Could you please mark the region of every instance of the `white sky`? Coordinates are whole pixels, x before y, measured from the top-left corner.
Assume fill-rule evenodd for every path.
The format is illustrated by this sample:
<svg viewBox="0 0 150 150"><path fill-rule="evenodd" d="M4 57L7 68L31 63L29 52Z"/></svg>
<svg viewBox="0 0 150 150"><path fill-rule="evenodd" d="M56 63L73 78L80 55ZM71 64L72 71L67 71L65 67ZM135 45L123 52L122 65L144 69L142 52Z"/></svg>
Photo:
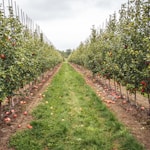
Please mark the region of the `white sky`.
<svg viewBox="0 0 150 150"><path fill-rule="evenodd" d="M109 15L111 15L116 11L118 15L118 10L122 9L121 8L121 4L125 3L128 1L126 0L16 0L17 5L36 23L39 25L44 33L56 48L60 50L73 49L77 47L80 43L81 41L85 41L89 36L91 32L92 25L95 25L96 28L98 28L104 24L109 17Z"/></svg>

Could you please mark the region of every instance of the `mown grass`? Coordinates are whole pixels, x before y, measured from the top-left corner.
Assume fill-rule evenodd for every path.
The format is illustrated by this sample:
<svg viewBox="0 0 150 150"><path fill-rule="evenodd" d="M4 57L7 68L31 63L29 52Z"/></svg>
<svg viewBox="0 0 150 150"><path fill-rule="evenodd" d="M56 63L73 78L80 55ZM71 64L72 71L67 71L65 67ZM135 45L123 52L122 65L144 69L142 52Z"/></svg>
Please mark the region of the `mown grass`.
<svg viewBox="0 0 150 150"><path fill-rule="evenodd" d="M144 148L139 144L137 142L121 123L118 122L115 117L105 106L90 87L86 85L84 79L67 63L63 63L62 67L58 73L54 78L51 84L45 93L45 97L42 102L33 112L34 119L31 123L33 129L23 131L17 133L11 138L10 142L10 146L15 148L17 150L143 150Z"/></svg>

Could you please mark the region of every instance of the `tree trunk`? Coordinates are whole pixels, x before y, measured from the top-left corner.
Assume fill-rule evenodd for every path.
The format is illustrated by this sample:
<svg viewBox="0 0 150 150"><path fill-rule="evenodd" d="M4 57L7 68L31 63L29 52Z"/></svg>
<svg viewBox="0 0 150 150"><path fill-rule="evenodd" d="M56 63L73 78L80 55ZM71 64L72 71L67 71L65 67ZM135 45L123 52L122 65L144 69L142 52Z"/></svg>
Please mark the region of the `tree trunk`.
<svg viewBox="0 0 150 150"><path fill-rule="evenodd" d="M127 99L128 103L130 101L129 96L128 90L126 90Z"/></svg>
<svg viewBox="0 0 150 150"><path fill-rule="evenodd" d="M149 107L148 115L150 116L150 93L148 93L148 97Z"/></svg>
<svg viewBox="0 0 150 150"><path fill-rule="evenodd" d="M109 81L109 89L111 89L110 79L108 79Z"/></svg>
<svg viewBox="0 0 150 150"><path fill-rule="evenodd" d="M114 84L115 92L117 92L115 79L114 77Z"/></svg>
<svg viewBox="0 0 150 150"><path fill-rule="evenodd" d="M135 104L137 99L136 89L134 92L134 96Z"/></svg>
<svg viewBox="0 0 150 150"><path fill-rule="evenodd" d="M122 91L121 84L119 84L120 91L121 99L123 96L122 95Z"/></svg>
<svg viewBox="0 0 150 150"><path fill-rule="evenodd" d="M0 121L2 117L2 102L0 100Z"/></svg>

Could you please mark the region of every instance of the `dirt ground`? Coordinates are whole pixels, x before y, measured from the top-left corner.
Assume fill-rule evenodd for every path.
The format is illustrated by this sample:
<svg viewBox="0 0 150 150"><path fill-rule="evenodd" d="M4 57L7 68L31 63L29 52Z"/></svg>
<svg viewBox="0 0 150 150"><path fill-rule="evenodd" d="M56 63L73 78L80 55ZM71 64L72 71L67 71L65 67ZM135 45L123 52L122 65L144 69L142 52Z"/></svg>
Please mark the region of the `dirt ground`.
<svg viewBox="0 0 150 150"><path fill-rule="evenodd" d="M127 103L125 98L123 99L117 97L117 94L110 91L106 88L101 86L97 81L92 78L91 72L83 68L79 68L78 66L74 65L73 66L77 72L78 71L85 79L87 84L91 86L95 91L97 94L103 101L110 110L113 114L114 113L117 119L124 124L137 140L144 145L147 150L150 150L150 128L147 122L148 118L146 114L145 110L136 111L138 110L133 107L133 105L131 108L131 104ZM40 101L44 95L42 94L46 89L50 83L53 77L58 71L60 69L61 65L54 69L52 74L43 84L39 90L33 92L34 94L27 100L27 104L25 104L25 108L28 113L29 114L25 115L21 113L17 118L13 120L11 124L0 124L0 150L13 150L7 148L8 142L9 139L11 135L15 133L16 131L26 129L28 124L30 123L33 118L32 117L30 113L40 102ZM141 104L142 106L144 105L145 107L145 104ZM146 101L140 101L142 102L140 103L144 102ZM17 126L20 125L20 127Z"/></svg>

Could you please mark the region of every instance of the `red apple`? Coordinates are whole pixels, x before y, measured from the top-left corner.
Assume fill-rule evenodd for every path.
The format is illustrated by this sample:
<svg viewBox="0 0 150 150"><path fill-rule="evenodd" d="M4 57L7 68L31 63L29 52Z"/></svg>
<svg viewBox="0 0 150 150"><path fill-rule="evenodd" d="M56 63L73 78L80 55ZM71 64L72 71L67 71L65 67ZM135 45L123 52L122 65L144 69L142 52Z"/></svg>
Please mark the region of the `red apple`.
<svg viewBox="0 0 150 150"><path fill-rule="evenodd" d="M143 94L145 91L145 89L143 87L141 91Z"/></svg>
<svg viewBox="0 0 150 150"><path fill-rule="evenodd" d="M23 101L23 104L26 104L26 101Z"/></svg>
<svg viewBox="0 0 150 150"><path fill-rule="evenodd" d="M13 113L16 111L13 109L10 111Z"/></svg>
<svg viewBox="0 0 150 150"><path fill-rule="evenodd" d="M8 115L11 113L7 111L5 114Z"/></svg>
<svg viewBox="0 0 150 150"><path fill-rule="evenodd" d="M147 83L145 81L141 81L141 83L143 86L147 86Z"/></svg>
<svg viewBox="0 0 150 150"><path fill-rule="evenodd" d="M8 117L7 117L4 119L5 123L10 123L11 121L12 120Z"/></svg>
<svg viewBox="0 0 150 150"><path fill-rule="evenodd" d="M125 100L123 100L122 103L125 104L128 102Z"/></svg>
<svg viewBox="0 0 150 150"><path fill-rule="evenodd" d="M18 127L19 128L22 126L19 124Z"/></svg>
<svg viewBox="0 0 150 150"><path fill-rule="evenodd" d="M27 126L27 128L32 129L32 127L29 123Z"/></svg>
<svg viewBox="0 0 150 150"><path fill-rule="evenodd" d="M26 111L22 114L27 115L27 111Z"/></svg>
<svg viewBox="0 0 150 150"><path fill-rule="evenodd" d="M0 54L0 58L4 60L6 58L5 54Z"/></svg>
<svg viewBox="0 0 150 150"><path fill-rule="evenodd" d="M13 118L17 118L17 114L15 114L14 113Z"/></svg>
<svg viewBox="0 0 150 150"><path fill-rule="evenodd" d="M24 101L20 101L20 104L24 104Z"/></svg>
<svg viewBox="0 0 150 150"><path fill-rule="evenodd" d="M145 110L145 107L143 106L141 106L141 110Z"/></svg>

